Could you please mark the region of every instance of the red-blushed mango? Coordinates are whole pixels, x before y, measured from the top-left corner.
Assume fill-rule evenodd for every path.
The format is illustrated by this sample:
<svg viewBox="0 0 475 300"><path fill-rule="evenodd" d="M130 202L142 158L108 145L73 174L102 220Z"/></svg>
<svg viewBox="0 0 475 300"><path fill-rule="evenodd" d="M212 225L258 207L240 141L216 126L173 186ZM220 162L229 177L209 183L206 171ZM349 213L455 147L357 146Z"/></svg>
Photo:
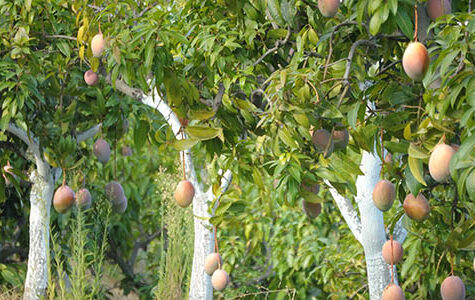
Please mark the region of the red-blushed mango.
<svg viewBox="0 0 475 300"><path fill-rule="evenodd" d="M465 293L466 293L464 284L462 280L457 276L448 276L443 282L440 289L441 295L443 300L465 300Z"/></svg>
<svg viewBox="0 0 475 300"><path fill-rule="evenodd" d="M318 0L318 7L322 15L326 17L331 17L335 16L338 11L339 6L340 4L340 0Z"/></svg>
<svg viewBox="0 0 475 300"><path fill-rule="evenodd" d="M302 206L304 211L308 217L313 219L314 218L318 217L320 215L322 207L320 203L314 203L303 200L302 202Z"/></svg>
<svg viewBox="0 0 475 300"><path fill-rule="evenodd" d="M99 78L97 73L91 70L89 70L84 73L84 79L87 85L92 86L96 84L98 82Z"/></svg>
<svg viewBox="0 0 475 300"><path fill-rule="evenodd" d="M384 290L382 296L382 300L405 300L405 296L404 293L400 287L400 286L390 283Z"/></svg>
<svg viewBox="0 0 475 300"><path fill-rule="evenodd" d="M174 196L176 201L179 206L184 208L189 206L192 202L195 192L193 185L190 181L184 180L179 182L175 191Z"/></svg>
<svg viewBox="0 0 475 300"><path fill-rule="evenodd" d="M64 213L73 205L75 200L75 196L74 192L69 186L65 185L63 185L58 188L55 193L53 199L53 205L55 209L58 213Z"/></svg>
<svg viewBox="0 0 475 300"><path fill-rule="evenodd" d="M404 201L403 206L405 212L408 217L416 221L422 222L429 217L430 211L430 206L425 196L420 193L416 197L410 192L406 197Z"/></svg>
<svg viewBox="0 0 475 300"><path fill-rule="evenodd" d="M217 269L219 270L214 271L213 276L212 274L211 282L214 289L218 291L221 291L225 289L229 282L229 277L226 271L221 269Z"/></svg>
<svg viewBox="0 0 475 300"><path fill-rule="evenodd" d="M348 144L349 140L349 134L347 129L342 129L344 130L334 130L333 133L332 140L333 138L334 148L337 149L345 149Z"/></svg>
<svg viewBox="0 0 475 300"><path fill-rule="evenodd" d="M222 261L221 256L217 253L210 253L205 259L204 268L205 272L209 275L211 276L219 267L222 263Z"/></svg>
<svg viewBox="0 0 475 300"><path fill-rule="evenodd" d="M429 65L430 60L427 49L422 43L416 42L410 42L403 55L402 63L404 70L409 77L414 80L422 80L426 73Z"/></svg>
<svg viewBox="0 0 475 300"><path fill-rule="evenodd" d="M103 163L107 163L110 158L111 152L111 150L109 144L104 139L100 138L95 143L93 147L93 152L96 157L99 161Z"/></svg>
<svg viewBox="0 0 475 300"><path fill-rule="evenodd" d="M105 46L105 44L102 33L98 33L100 34L96 34L91 41L91 47L92 53L94 57L99 58L102 56Z"/></svg>
<svg viewBox="0 0 475 300"><path fill-rule="evenodd" d="M451 12L451 1L449 0L428 0L426 4L426 8L428 16L433 20L435 20L439 17L446 14L450 14Z"/></svg>
<svg viewBox="0 0 475 300"><path fill-rule="evenodd" d="M84 188L81 188L76 194L76 204L78 208L83 209L87 209L91 207L92 202L92 198L90 193L88 189Z"/></svg>
<svg viewBox="0 0 475 300"><path fill-rule="evenodd" d="M315 146L319 152L325 152L326 149L327 151L326 156L329 156L333 151L334 146L333 141L331 138L331 135L329 131L325 129L318 129L320 130L313 131L312 137L312 141Z"/></svg>
<svg viewBox="0 0 475 300"><path fill-rule="evenodd" d="M391 259L393 262L393 264L398 264L402 259L403 253L403 249L401 245L398 241L394 240L392 242L392 247L391 244L391 240L387 240L389 241L386 241L382 248L382 255L384 260L387 264L391 264Z"/></svg>
<svg viewBox="0 0 475 300"><path fill-rule="evenodd" d="M450 176L450 169L449 167L451 159L456 152L451 146L444 144L439 144L434 147L432 154L430 156L428 165L430 174L434 180L440 183L446 182Z"/></svg>
<svg viewBox="0 0 475 300"><path fill-rule="evenodd" d="M372 195L373 201L376 207L383 212L389 210L392 206L396 196L395 188L394 184L387 180L380 180L374 187Z"/></svg>

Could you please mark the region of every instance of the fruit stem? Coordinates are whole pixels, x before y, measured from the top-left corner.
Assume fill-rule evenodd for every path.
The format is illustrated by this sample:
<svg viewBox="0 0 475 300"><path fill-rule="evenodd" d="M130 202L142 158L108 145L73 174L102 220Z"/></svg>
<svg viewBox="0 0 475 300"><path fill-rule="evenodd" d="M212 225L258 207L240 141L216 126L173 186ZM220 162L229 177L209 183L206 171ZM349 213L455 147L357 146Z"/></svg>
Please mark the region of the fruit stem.
<svg viewBox="0 0 475 300"><path fill-rule="evenodd" d="M417 39L418 33L418 17L417 8L417 4L414 5L415 21L415 27L414 36L413 38L416 43L419 40Z"/></svg>
<svg viewBox="0 0 475 300"><path fill-rule="evenodd" d="M214 227L214 231L215 247L215 251L218 255L218 257L220 257L219 253L217 237L217 230L215 225ZM218 259L218 269L221 269L221 264L220 260L222 259Z"/></svg>
<svg viewBox="0 0 475 300"><path fill-rule="evenodd" d="M394 265L393 267L394 262L394 258L393 241L393 236L391 233L390 237L391 249L391 283L394 283Z"/></svg>
<svg viewBox="0 0 475 300"><path fill-rule="evenodd" d="M62 186L65 186L66 184L66 169L64 168L62 168L63 173L63 177Z"/></svg>
<svg viewBox="0 0 475 300"><path fill-rule="evenodd" d="M384 166L385 162L384 155L383 133L383 129L382 126L380 130L381 142L381 176L383 179L384 175Z"/></svg>
<svg viewBox="0 0 475 300"><path fill-rule="evenodd" d="M117 130L115 131L114 144L114 179L117 180Z"/></svg>
<svg viewBox="0 0 475 300"><path fill-rule="evenodd" d="M454 256L452 252L450 252L451 260L450 262L451 266L451 273L450 271L451 276L454 276Z"/></svg>

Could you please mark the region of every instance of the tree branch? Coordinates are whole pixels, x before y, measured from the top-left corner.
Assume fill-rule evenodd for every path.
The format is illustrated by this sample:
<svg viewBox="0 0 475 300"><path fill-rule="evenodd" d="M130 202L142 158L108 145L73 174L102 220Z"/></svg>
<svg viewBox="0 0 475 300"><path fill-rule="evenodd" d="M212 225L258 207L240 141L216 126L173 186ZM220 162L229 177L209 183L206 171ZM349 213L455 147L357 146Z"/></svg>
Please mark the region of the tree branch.
<svg viewBox="0 0 475 300"><path fill-rule="evenodd" d="M41 158L41 155L38 141L37 140L32 134L28 135L27 132L13 123L10 123L7 129L7 131L13 134L19 138L24 142L33 153L35 157Z"/></svg>
<svg viewBox="0 0 475 300"><path fill-rule="evenodd" d="M330 187L330 191L342 215L351 231L358 242L362 245L361 226L361 222L357 213L353 205L350 200L342 196L331 184L328 180L324 180L325 184Z"/></svg>
<svg viewBox="0 0 475 300"><path fill-rule="evenodd" d="M355 52L358 46L366 44L366 45L370 45L375 47L378 45L377 44L369 40L359 40L354 43L353 44L350 50L347 60L347 62L344 76L343 77L346 84L349 84L349 77L352 63Z"/></svg>
<svg viewBox="0 0 475 300"><path fill-rule="evenodd" d="M99 131L102 125L102 123L100 123L83 132L78 134L76 137L77 143L83 142L84 141L95 136Z"/></svg>
<svg viewBox="0 0 475 300"><path fill-rule="evenodd" d="M395 226L393 234L395 240L399 242L401 244L404 242L407 236L407 231L404 227L403 224L403 220L405 217L406 216L402 216L398 221Z"/></svg>
<svg viewBox="0 0 475 300"><path fill-rule="evenodd" d="M290 37L291 33L290 27L288 27L288 31L287 35L284 40L279 40L275 42L275 46L274 47L267 50L257 61L253 63L253 66L255 66L259 64L264 58L273 52L278 50L278 48L286 44L288 41Z"/></svg>
<svg viewBox="0 0 475 300"><path fill-rule="evenodd" d="M158 230L152 234L146 237L144 240L135 242L132 252L131 256L128 263L133 271L137 255L138 255L138 251L141 249L145 249L148 245L151 242L157 237L162 234L162 229Z"/></svg>
<svg viewBox="0 0 475 300"><path fill-rule="evenodd" d="M219 206L220 200L222 196L228 189L232 181L232 172L229 170L227 170L224 174L221 181L221 189L220 193L215 202L214 206L212 210L213 214L213 216L215 212L218 206ZM208 192L212 193L212 187L210 187L208 191ZM223 171L221 170L220 170L221 172Z"/></svg>

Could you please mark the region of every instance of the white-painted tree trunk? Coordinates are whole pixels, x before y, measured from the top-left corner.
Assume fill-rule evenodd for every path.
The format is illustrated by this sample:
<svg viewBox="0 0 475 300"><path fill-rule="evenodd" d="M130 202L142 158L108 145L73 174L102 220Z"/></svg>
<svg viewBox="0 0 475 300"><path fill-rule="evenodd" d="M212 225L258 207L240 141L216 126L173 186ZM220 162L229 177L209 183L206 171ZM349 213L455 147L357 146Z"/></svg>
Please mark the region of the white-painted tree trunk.
<svg viewBox="0 0 475 300"><path fill-rule="evenodd" d="M383 216L382 212L375 207L372 200L372 192L375 185L380 179L381 161L377 156L367 152L363 152L360 168L364 175L358 177L356 182L357 192L356 200L359 209L361 222L361 240L364 250L367 269L369 292L371 300L380 300L382 292L391 279L390 271L387 264L383 261L381 251L386 239Z"/></svg>
<svg viewBox="0 0 475 300"><path fill-rule="evenodd" d="M193 260L189 296L189 300L210 300L213 298L213 294L210 276L204 272L204 264L206 256L214 250L214 232L211 230L212 226L207 219L211 216L208 212L208 203L214 198L210 189L207 192L196 195L193 201L194 225L194 245Z"/></svg>
<svg viewBox="0 0 475 300"><path fill-rule="evenodd" d="M30 212L29 235L29 245L28 266L23 299L26 300L35 300L44 295L48 284L48 262L50 227L50 210L54 189L54 183L50 168L46 163L41 161L37 163L37 169L31 173L30 179L33 183L30 195L30 201L31 207Z"/></svg>

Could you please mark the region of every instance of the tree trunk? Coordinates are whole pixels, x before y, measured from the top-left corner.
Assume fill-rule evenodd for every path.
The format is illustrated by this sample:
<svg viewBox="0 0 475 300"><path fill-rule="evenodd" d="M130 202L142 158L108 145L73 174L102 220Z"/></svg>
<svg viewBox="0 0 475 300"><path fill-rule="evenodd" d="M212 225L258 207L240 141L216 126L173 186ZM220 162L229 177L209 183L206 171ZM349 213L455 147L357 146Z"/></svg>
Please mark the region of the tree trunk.
<svg viewBox="0 0 475 300"><path fill-rule="evenodd" d="M375 185L380 179L381 162L379 158L368 152L364 152L360 166L361 170L364 174L363 176L358 176L356 183L357 189L356 201L359 208L362 228L361 234L367 267L367 271L370 299L373 300L380 300L382 292L391 279L390 270L382 257L381 251L386 239L383 215L381 211L377 209L372 200L372 192Z"/></svg>
<svg viewBox="0 0 475 300"><path fill-rule="evenodd" d="M206 193L200 192L196 194L193 202L194 224L194 247L192 271L190 285L189 300L211 300L213 297L213 293L211 283L210 276L205 273L204 268L204 264L206 256L213 251L214 241L214 232L210 230L212 227L208 220L210 216L208 209L208 203L211 203L213 195L212 191L208 190Z"/></svg>
<svg viewBox="0 0 475 300"><path fill-rule="evenodd" d="M44 295L48 284L48 266L50 215L50 210L51 202L54 190L54 183L50 168L45 162L41 161L37 163L37 169L32 172L30 179L33 183L30 195L30 200L31 206L30 213L29 236L29 247L28 266L26 279L23 300L41 299L39 298Z"/></svg>

